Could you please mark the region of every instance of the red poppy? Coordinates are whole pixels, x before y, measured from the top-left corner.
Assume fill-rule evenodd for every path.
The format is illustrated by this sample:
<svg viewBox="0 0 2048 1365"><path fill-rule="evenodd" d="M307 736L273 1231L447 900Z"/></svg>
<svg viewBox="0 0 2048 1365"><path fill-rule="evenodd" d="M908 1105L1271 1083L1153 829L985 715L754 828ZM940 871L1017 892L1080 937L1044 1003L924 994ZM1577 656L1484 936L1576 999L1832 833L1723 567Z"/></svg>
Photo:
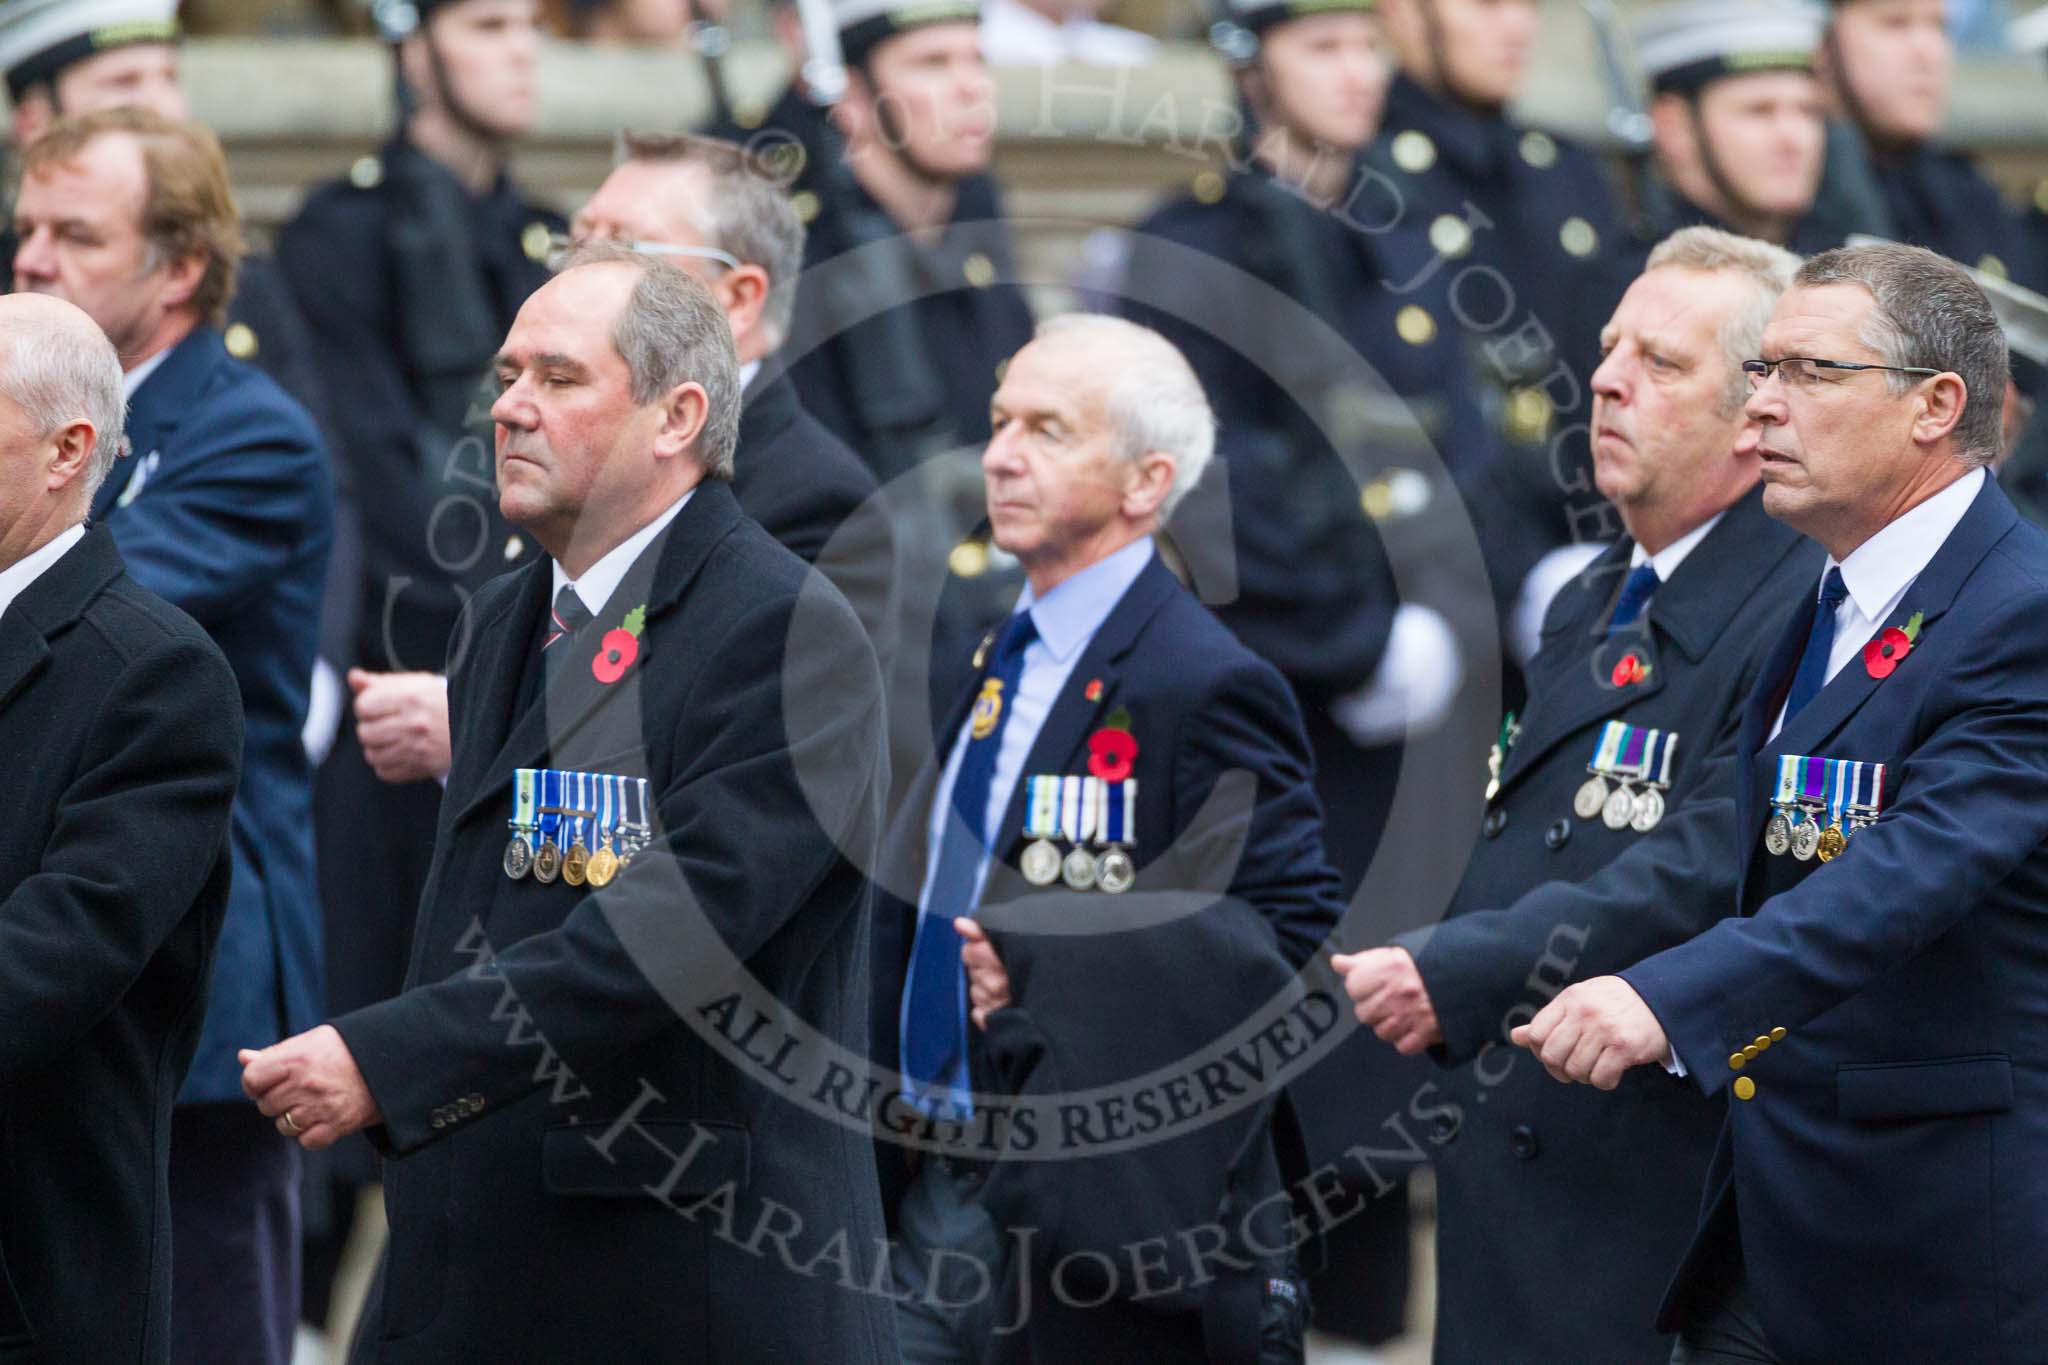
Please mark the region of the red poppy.
<svg viewBox="0 0 2048 1365"><path fill-rule="evenodd" d="M1100 700L1103 695L1103 685L1101 680L1098 678L1089 680L1084 691L1085 700L1092 703Z"/></svg>
<svg viewBox="0 0 2048 1365"><path fill-rule="evenodd" d="M1874 679L1881 680L1891 675L1895 668L1913 650L1914 640L1905 631L1897 628L1887 628L1864 646L1863 657L1867 672Z"/></svg>
<svg viewBox="0 0 2048 1365"><path fill-rule="evenodd" d="M1091 776L1110 782L1121 782L1130 776L1138 750L1137 741L1128 731L1112 728L1102 728L1093 733L1088 742L1090 751L1089 770Z"/></svg>
<svg viewBox="0 0 2048 1365"><path fill-rule="evenodd" d="M1616 662L1611 673L1611 684L1617 688L1641 682L1648 674L1648 669L1635 654L1629 653Z"/></svg>
<svg viewBox="0 0 2048 1365"><path fill-rule="evenodd" d="M619 680L637 657L638 637L624 629L613 629L605 634L600 643L600 650L592 663L592 672L598 682L609 685Z"/></svg>

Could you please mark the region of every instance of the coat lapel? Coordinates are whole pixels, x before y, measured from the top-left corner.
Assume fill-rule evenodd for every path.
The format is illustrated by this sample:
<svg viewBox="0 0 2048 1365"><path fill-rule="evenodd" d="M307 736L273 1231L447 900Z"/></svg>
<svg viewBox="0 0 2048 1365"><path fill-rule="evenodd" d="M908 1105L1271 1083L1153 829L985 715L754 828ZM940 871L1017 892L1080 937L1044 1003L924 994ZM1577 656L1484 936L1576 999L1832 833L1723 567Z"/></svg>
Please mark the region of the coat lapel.
<svg viewBox="0 0 2048 1365"><path fill-rule="evenodd" d="M109 532L96 526L29 585L0 616L0 707L4 707L18 691L51 657L48 641L78 619L102 590L123 572L123 564Z"/></svg>
<svg viewBox="0 0 2048 1365"><path fill-rule="evenodd" d="M125 459L119 461L94 495L92 517L96 522L110 515L151 454L159 450L173 435L195 396L202 390L215 367L227 357L224 345L212 328L199 327L177 344L134 394L125 431L131 448Z"/></svg>
<svg viewBox="0 0 2048 1365"><path fill-rule="evenodd" d="M1909 586L1895 611L1880 629L1902 627L1916 612L1922 616L1922 630L1930 629L1951 606L1958 591L1995 542L2008 532L2018 516L1994 480L1988 477L1967 512L1920 575ZM1813 754L1852 717L1880 686L1856 655L1787 724L1772 747L1777 752ZM1762 724L1775 718L1774 710ZM1910 658L1901 667L1912 667Z"/></svg>
<svg viewBox="0 0 2048 1365"><path fill-rule="evenodd" d="M596 716L617 705L638 711L639 677L660 650L680 647L676 638L656 643L656 622L674 610L716 544L739 522L740 513L728 486L722 481L702 482L673 522L636 561L585 635L556 645L579 651L534 705L511 721L509 733L476 790L468 793L456 816L457 824L469 820L501 793L517 768L549 766L549 756L573 741ZM594 653L602 633L617 626L631 609L644 603L648 611L637 658L621 679L611 685L599 682L584 655ZM526 570L536 577L521 588L519 613L510 622L533 627L546 607L552 563L543 559ZM500 659L490 695L509 713L511 706L497 689L516 688L525 661L516 657ZM515 630L504 633L513 650L522 649L531 636Z"/></svg>

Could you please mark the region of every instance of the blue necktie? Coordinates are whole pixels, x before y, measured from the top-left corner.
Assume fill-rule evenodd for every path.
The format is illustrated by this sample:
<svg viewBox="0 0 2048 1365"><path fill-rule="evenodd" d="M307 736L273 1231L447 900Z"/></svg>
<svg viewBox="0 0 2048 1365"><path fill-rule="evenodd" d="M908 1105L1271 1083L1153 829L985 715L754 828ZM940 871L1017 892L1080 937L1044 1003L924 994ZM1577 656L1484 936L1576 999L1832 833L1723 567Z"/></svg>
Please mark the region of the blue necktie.
<svg viewBox="0 0 2048 1365"><path fill-rule="evenodd" d="M1639 619L1660 582L1655 568L1648 561L1632 569L1624 583L1614 606L1607 632L1609 636L1619 633L1631 626Z"/></svg>
<svg viewBox="0 0 2048 1365"><path fill-rule="evenodd" d="M977 882L989 842L988 808L997 756L1023 669L1023 654L1038 633L1028 611L1011 616L1005 624L979 683L970 727L982 725L992 689L998 701L992 724L977 734L972 727L954 782L938 851L938 865L924 909L919 916L901 1008L901 1067L904 1078L904 1099L926 1113L937 1113L943 1100L963 1116L971 1113L971 1084L968 1073L966 983L960 957L962 941L951 920L974 910Z"/></svg>
<svg viewBox="0 0 2048 1365"><path fill-rule="evenodd" d="M1789 725L1796 714L1821 690L1827 679L1827 669L1834 641L1836 625L1836 610L1848 593L1839 568L1831 568L1824 578L1816 604L1807 642L1793 679L1787 700L1783 723Z"/></svg>

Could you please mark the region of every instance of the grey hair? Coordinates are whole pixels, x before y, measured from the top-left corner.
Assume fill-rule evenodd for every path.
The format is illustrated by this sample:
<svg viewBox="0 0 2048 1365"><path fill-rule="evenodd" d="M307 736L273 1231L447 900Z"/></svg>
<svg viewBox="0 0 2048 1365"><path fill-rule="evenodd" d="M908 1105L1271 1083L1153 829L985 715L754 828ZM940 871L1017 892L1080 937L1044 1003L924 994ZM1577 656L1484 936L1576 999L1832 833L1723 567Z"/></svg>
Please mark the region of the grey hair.
<svg viewBox="0 0 2048 1365"><path fill-rule="evenodd" d="M1959 455L1974 464L1987 464L2001 451L2004 396L2010 372L2008 344L1989 300L1961 266L1921 247L1882 244L1829 250L1812 258L1799 270L1794 284L1805 289L1844 284L1860 286L1875 302L1858 336L1891 366L1932 369L1960 376L1966 391L1965 406L1953 432ZM1897 373L1886 375L1887 387L1895 394L1906 392L1919 378Z"/></svg>
<svg viewBox="0 0 2048 1365"><path fill-rule="evenodd" d="M104 332L82 319L46 327L9 329L4 365L0 365L0 391L17 404L41 439L82 420L94 428L96 442L83 479L83 501L87 507L125 449L123 373L115 348Z"/></svg>
<svg viewBox="0 0 2048 1365"><path fill-rule="evenodd" d="M641 275L615 324L611 337L631 376L631 397L636 404L653 404L681 383L693 381L705 390L708 412L696 443L698 462L706 478L732 479L741 403L736 350L726 315L706 288L691 276L664 261L620 245L595 243L574 248L559 262L558 275L583 267L617 264L635 268Z"/></svg>
<svg viewBox="0 0 2048 1365"><path fill-rule="evenodd" d="M1103 393L1105 415L1118 436L1119 452L1128 461L1159 450L1175 460L1174 483L1159 513L1162 523L1201 478L1214 452L1217 424L1199 380L1181 352L1158 332L1127 320L1103 314L1075 313L1051 317L1036 326L1035 341L1071 341L1099 347L1120 361L1106 376Z"/></svg>
<svg viewBox="0 0 2048 1365"><path fill-rule="evenodd" d="M678 205L705 242L765 271L770 283L761 318L770 350L780 346L789 336L805 249L805 228L786 186L801 165L791 170L788 163L802 152L794 142L779 163L774 155L756 155L734 143L700 136L626 131L617 136L617 163L638 162L701 169L708 179L706 195L685 197Z"/></svg>
<svg viewBox="0 0 2048 1365"><path fill-rule="evenodd" d="M1741 363L1760 354L1762 334L1780 296L1791 286L1801 258L1782 247L1708 226L1693 226L1678 230L1658 244L1649 256L1644 271L1667 268L1739 274L1753 286L1750 301L1724 323L1719 338L1728 362L1729 375L1720 414L1730 418L1740 413L1748 398L1748 382Z"/></svg>

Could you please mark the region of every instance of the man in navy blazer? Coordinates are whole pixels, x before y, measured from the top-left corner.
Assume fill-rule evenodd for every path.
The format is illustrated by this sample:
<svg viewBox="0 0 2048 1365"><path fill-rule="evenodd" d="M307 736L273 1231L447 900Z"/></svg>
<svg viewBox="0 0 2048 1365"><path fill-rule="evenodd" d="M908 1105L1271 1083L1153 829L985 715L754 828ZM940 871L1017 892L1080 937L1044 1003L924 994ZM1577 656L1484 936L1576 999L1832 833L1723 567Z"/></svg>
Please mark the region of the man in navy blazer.
<svg viewBox="0 0 2048 1365"><path fill-rule="evenodd" d="M14 265L17 289L55 294L83 308L112 340L125 368L131 455L97 491L91 518L107 527L136 581L179 606L207 629L235 669L246 717L243 769L231 824L234 878L197 1051L173 1117L171 1189L175 1252L173 1357L204 1362L288 1361L298 1302L298 1154L241 1095L237 1048L266 1044L318 1021L322 1007L320 921L313 878L310 775L302 739L330 538L331 495L326 460L310 417L261 372L229 356L217 325L232 290L240 243L220 146L209 132L138 109L116 109L60 121L28 150L15 220L22 237Z"/></svg>
<svg viewBox="0 0 2048 1365"><path fill-rule="evenodd" d="M1919 248L1880 246L1828 252L1807 262L1778 306L1751 369L1767 510L1821 542L1827 565L1760 674L1741 721L1734 814L1720 823L1730 876L1702 878L1705 895L1733 895L1730 918L1619 973L1572 985L1515 1035L1558 1077L1612 1089L1629 1066L1662 1064L1732 1102L1707 1178L1699 1228L1659 1314L1681 1336L1673 1361L2048 1361L2048 940L2039 909L2048 893L2048 737L2040 700L2048 694L2048 537L2021 519L1983 468L1997 452L2008 355L1989 302L1958 266Z"/></svg>
<svg viewBox="0 0 2048 1365"><path fill-rule="evenodd" d="M982 458L993 535L1030 577L1017 609L976 651L974 682L952 704L879 861L873 1026L875 1071L891 1096L879 1145L884 1199L901 1243L892 1258L905 1359L1239 1359L1226 1341L1304 1306L1294 1266L1277 1260L1233 1315L1212 1295L1145 1296L1127 1272L1089 1291L1087 1309L1060 1292L1059 1258L1108 1254L1077 1223L1118 1224L1095 1205L1109 1201L1133 1243L1186 1230L1139 1193L1180 1193L1205 1221L1229 1195L1275 1192L1268 1105L1226 1145L1189 1138L1129 1148L1104 1167L1088 1142L1054 1161L997 1160L1023 1143L913 1148L890 1115L974 1131L977 1111L991 1124L1021 1095L1113 1084L1192 1056L1310 958L1342 913L1340 882L1322 854L1321 818L1298 707L1278 672L1243 646L1172 575L1151 540L1158 519L1200 478L1215 440L1209 407L1186 360L1158 334L1118 318L1057 318L1009 362L992 406L993 436ZM1156 1001L1149 992L1198 963L1206 1015ZM1105 1194L1057 1218L1045 1199L1077 1177ZM1232 1152L1249 1151L1255 1172L1242 1188L1229 1180ZM956 1283L961 1265L981 1267L966 1288Z"/></svg>

